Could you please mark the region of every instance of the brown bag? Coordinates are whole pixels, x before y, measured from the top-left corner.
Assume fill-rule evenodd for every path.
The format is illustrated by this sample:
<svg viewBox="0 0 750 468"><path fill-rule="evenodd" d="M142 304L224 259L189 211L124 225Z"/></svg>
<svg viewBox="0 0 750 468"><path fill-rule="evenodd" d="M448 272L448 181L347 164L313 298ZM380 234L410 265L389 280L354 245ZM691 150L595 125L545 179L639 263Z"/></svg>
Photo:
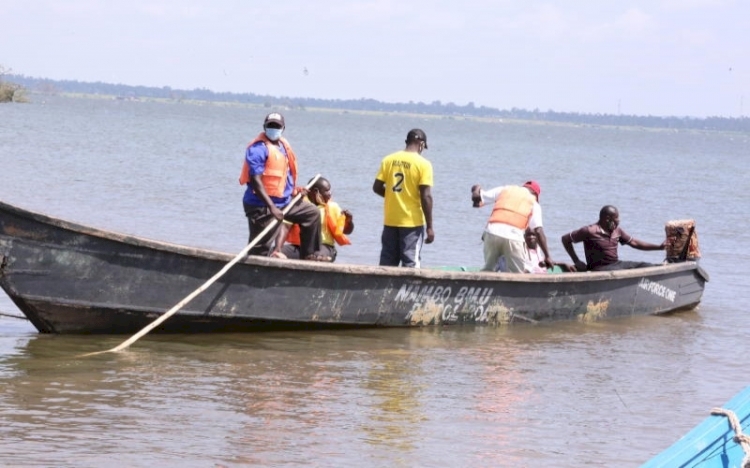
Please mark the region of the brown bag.
<svg viewBox="0 0 750 468"><path fill-rule="evenodd" d="M695 227L695 221L691 219L675 220L667 222L665 226L666 238L666 259L670 262L677 262L689 260L696 260L701 257L698 245L698 236Z"/></svg>

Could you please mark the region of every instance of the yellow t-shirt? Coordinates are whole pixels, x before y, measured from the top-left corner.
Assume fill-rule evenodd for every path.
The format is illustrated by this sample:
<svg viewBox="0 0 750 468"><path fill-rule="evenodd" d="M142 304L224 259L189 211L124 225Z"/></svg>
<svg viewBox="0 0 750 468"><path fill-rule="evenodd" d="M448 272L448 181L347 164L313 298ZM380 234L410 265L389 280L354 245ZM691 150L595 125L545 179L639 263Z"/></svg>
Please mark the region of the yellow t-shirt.
<svg viewBox="0 0 750 468"><path fill-rule="evenodd" d="M326 221L325 216L325 206L317 205L320 211L321 219L321 242L326 245L333 246L335 245L335 241ZM328 203L329 209L334 219L337 219L341 216L342 210L336 202L329 200Z"/></svg>
<svg viewBox="0 0 750 468"><path fill-rule="evenodd" d="M376 179L385 183L384 210L384 225L394 227L412 227L423 226L425 222L424 215L422 210L419 186L433 186L433 171L431 163L425 158L416 152L399 151L385 157L382 161Z"/></svg>

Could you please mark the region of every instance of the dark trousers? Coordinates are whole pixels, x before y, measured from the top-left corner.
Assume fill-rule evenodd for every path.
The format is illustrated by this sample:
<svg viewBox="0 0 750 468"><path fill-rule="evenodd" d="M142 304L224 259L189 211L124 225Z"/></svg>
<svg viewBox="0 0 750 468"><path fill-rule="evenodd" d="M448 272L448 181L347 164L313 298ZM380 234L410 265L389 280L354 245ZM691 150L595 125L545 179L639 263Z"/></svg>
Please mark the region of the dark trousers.
<svg viewBox="0 0 750 468"><path fill-rule="evenodd" d="M320 248L320 211L316 206L305 200L300 200L284 215L284 219L300 226L300 258L305 258L316 253ZM248 219L249 233L249 242L253 241L267 226L275 220L269 208L265 206L248 205L243 203L244 210ZM249 251L249 255L268 256L273 248L276 235L282 223L277 222L273 228L257 242L253 248Z"/></svg>
<svg viewBox="0 0 750 468"><path fill-rule="evenodd" d="M400 227L384 226L381 238L381 246L380 266L398 266L420 268L421 254L421 250L424 239L424 226L412 227Z"/></svg>

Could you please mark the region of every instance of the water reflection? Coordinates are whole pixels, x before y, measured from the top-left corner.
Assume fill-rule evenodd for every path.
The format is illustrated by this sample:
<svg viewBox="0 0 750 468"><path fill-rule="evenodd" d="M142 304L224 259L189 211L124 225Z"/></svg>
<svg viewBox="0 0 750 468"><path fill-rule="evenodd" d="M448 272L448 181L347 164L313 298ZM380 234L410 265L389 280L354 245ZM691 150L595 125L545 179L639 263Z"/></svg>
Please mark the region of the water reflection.
<svg viewBox="0 0 750 468"><path fill-rule="evenodd" d="M322 466L360 465L381 466L453 466L523 466L530 462L570 467L559 460L617 456L636 464L644 459L636 455L659 435L650 400L662 398L665 406L677 399L688 400L705 391L704 382L721 382L732 392L738 379L705 370L704 352L717 353L725 331L695 312L667 317L643 317L590 324L573 323L512 328L470 327L406 330L380 330L242 335L151 335L123 353L76 358L79 354L113 347L122 337L80 337L35 335L0 337L0 412L5 422L0 428L2 440L12 442L2 449L4 464L54 465L99 466L115 457L125 466L173 465L176 456L182 466L300 465L315 460ZM592 433L616 428L623 432L617 439L617 448L603 448L601 438L591 438ZM707 326L718 343L705 338ZM679 387L680 395L662 390Z"/></svg>

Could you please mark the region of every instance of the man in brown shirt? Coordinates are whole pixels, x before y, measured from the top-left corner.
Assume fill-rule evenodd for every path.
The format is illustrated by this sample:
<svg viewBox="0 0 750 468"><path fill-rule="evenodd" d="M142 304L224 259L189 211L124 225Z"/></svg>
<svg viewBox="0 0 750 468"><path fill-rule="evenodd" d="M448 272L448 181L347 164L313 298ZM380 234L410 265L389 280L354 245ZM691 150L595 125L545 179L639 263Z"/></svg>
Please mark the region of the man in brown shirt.
<svg viewBox="0 0 750 468"><path fill-rule="evenodd" d="M597 223L583 227L562 236L563 245L573 261L577 271L601 271L636 268L655 265L648 262L620 261L618 257L618 246L627 244L639 250L649 251L656 250L665 250L666 240L659 245L641 241L629 235L619 227L619 213L616 207L608 205L600 210L599 219ZM573 244L583 241L586 263L582 262L577 255Z"/></svg>

